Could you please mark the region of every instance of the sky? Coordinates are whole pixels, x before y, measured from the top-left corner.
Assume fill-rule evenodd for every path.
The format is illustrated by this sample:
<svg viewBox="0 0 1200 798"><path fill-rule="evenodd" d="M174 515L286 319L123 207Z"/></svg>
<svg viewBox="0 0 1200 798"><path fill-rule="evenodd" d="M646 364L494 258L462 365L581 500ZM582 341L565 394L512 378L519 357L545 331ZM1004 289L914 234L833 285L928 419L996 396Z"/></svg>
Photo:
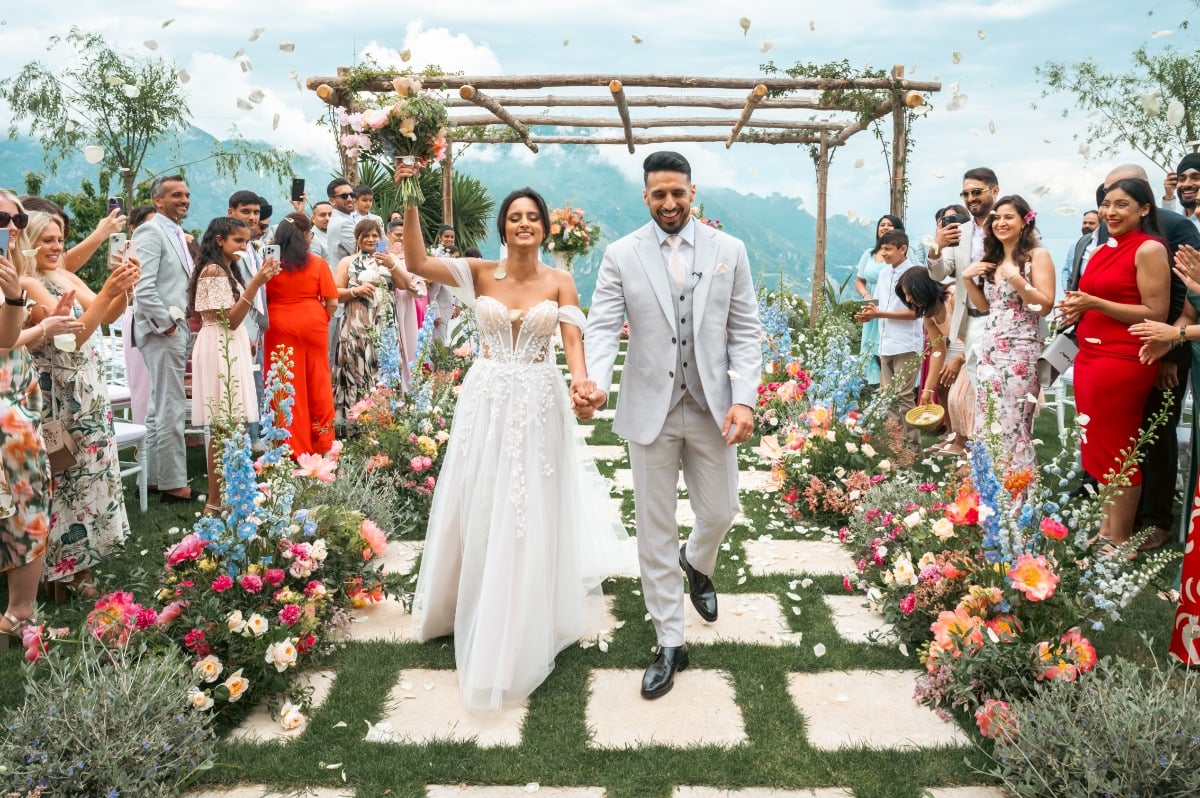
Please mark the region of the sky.
<svg viewBox="0 0 1200 798"><path fill-rule="evenodd" d="M1051 59L1071 62L1093 57L1106 70L1123 71L1138 45L1196 50L1195 34L1178 24L1200 14L1193 0L1026 0L947 2L940 0L844 0L836 3L799 0L657 2L649 0L567 4L540 0L457 0L447 3L331 3L326 0L183 0L179 2L125 2L9 6L0 11L0 79L33 59L60 66L70 48L47 49L48 39L75 26L102 34L124 53L167 58L186 70L193 124L220 138L237 129L243 136L334 161L333 135L318 123L327 109L303 81L369 59L401 66L400 53L407 50L414 69L430 64L471 75L603 73L752 77L768 59L779 66L847 60L854 66L888 69L902 63L911 80L941 80L944 89L931 97L932 111L914 125L915 150L910 161L909 232L917 237L932 230L933 211L956 200L964 170L983 164L997 170L1003 193L1021 193L1039 213L1038 223L1055 258L1078 233L1080 214L1093 205L1094 188L1113 165L1129 161L1144 164L1157 188L1163 171L1131 153L1101 158L1080 150L1087 119L1069 96L1044 97L1033 68ZM675 147L690 158L701 201L705 187L719 186L762 195L782 193L811 211L816 207L815 173L806 149L792 145L680 145ZM887 169L879 141L868 130L853 137L832 160L829 212L872 221L888 210ZM647 148L601 147L598 156L547 146L539 157L519 146L473 146L462 159L464 169L473 158L601 157L638 179ZM248 112L237 105L257 90L263 97ZM962 108L950 110L951 88L957 88ZM0 122L7 127L8 111L0 103ZM1136 98L1131 98L1130 114L1141 112Z"/></svg>

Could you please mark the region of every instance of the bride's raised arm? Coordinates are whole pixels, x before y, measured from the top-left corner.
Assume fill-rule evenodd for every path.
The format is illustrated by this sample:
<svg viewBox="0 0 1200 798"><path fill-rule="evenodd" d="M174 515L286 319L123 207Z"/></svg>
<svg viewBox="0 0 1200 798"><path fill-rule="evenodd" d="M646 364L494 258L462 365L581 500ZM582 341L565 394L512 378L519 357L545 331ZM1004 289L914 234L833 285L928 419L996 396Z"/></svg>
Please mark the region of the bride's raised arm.
<svg viewBox="0 0 1200 798"><path fill-rule="evenodd" d="M411 206L405 209L404 218L404 227L405 233L403 242L405 266L409 272L430 281L450 286L458 286L458 280L443 259L427 255L417 206ZM408 177L414 176L419 170L418 166L397 162L394 178L397 183ZM495 268L496 263L472 258L467 260L473 276L481 268Z"/></svg>

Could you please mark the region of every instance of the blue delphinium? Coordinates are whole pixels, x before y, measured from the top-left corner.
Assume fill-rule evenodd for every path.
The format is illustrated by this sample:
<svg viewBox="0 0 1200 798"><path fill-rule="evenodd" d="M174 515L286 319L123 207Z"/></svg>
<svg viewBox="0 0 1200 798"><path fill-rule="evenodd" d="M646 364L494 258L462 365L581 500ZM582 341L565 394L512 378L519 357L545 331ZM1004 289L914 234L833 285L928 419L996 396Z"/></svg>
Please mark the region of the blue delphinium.
<svg viewBox="0 0 1200 798"><path fill-rule="evenodd" d="M786 358L790 352L792 340L786 313L780 304L770 301L765 297L759 300L759 318L763 334L762 343L762 355L764 363L775 360Z"/></svg>
<svg viewBox="0 0 1200 798"><path fill-rule="evenodd" d="M402 380L401 363L399 349L399 337L397 327L393 324L388 324L381 331L377 349L377 355L379 364L377 382L382 385L392 387L401 386Z"/></svg>
<svg viewBox="0 0 1200 798"><path fill-rule="evenodd" d="M981 525L983 532L982 544L985 558L988 562L1013 562L1013 553L1010 542L1001 528L1001 513L1006 510L1001 504L1001 494L1006 490L996 475L991 456L986 447L978 441L973 441L968 444L968 458L972 471L972 475L979 497L981 507L987 508L990 512L981 513Z"/></svg>

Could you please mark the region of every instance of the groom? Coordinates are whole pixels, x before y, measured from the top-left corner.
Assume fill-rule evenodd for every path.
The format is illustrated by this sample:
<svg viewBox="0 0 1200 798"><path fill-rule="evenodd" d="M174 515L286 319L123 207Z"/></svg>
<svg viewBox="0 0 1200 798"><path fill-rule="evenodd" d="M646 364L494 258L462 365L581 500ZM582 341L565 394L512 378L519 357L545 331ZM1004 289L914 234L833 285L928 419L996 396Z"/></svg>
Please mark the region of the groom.
<svg viewBox="0 0 1200 798"><path fill-rule="evenodd" d="M688 582L691 600L700 616L710 622L717 619L717 595L711 579L721 543L738 510L737 444L748 440L753 429L752 410L761 369L760 330L755 294L745 246L741 241L693 220L690 210L696 191L688 161L676 152L656 152L644 159L644 197L652 222L607 247L594 292L585 335L588 373L597 386L592 394L576 389L571 399L582 419L606 404L623 321L629 319L629 341L613 431L628 440L634 488L637 537L643 594L657 634L658 652L643 678L641 694L649 700L671 690L675 672L689 665L684 636L683 574ZM677 483L681 467L696 522L682 548L676 523Z"/></svg>

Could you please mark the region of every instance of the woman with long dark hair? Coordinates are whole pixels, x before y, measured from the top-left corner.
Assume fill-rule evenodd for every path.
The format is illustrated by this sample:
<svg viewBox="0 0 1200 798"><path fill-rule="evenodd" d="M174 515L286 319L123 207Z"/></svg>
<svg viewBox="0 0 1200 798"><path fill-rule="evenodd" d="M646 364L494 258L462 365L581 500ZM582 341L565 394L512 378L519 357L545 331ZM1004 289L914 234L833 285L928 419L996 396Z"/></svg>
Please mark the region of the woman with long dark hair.
<svg viewBox="0 0 1200 798"><path fill-rule="evenodd" d="M328 452L334 441L334 402L328 351L329 324L338 303L338 292L329 263L308 251L312 235L312 223L304 213L293 213L283 218L276 229L274 242L279 245L282 272L268 283L266 291L271 323L265 335L266 361L269 370L282 351L290 350L294 391L289 443L293 455Z"/></svg>
<svg viewBox="0 0 1200 798"><path fill-rule="evenodd" d="M212 425L231 415L238 424L259 421L259 411L254 382L254 359L248 334L242 324L259 289L279 271L279 263L273 259L266 260L245 286L239 279L234 264L245 251L253 232L242 219L225 216L213 219L202 238L199 255L188 285L188 313L200 314L202 326L194 341L192 356L192 423L196 426ZM220 434L213 434L210 439L208 455L208 497L205 513L220 512L223 506L215 461L215 449Z"/></svg>
<svg viewBox="0 0 1200 798"><path fill-rule="evenodd" d="M1008 442L1009 461L1003 465L1015 472L1035 467L1036 458L1032 438L1032 424L1040 387L1035 367L1045 336L1043 319L1054 310L1055 276L1051 255L1041 247L1036 227L1036 215L1022 197L1010 194L996 201L984 238L984 260L969 266L963 276L971 279L963 281L974 307L990 311L984 320L976 394L976 434L982 432L985 424L999 423ZM986 408L991 398L995 415L989 419Z"/></svg>
<svg viewBox="0 0 1200 798"><path fill-rule="evenodd" d="M1158 364L1139 362L1141 342L1128 328L1143 321L1165 321L1169 308L1170 273L1167 251L1161 240L1153 192L1144 180L1120 179L1109 186L1099 209L1109 234L1108 241L1094 251L1080 279L1078 290L1068 291L1058 306L1065 323L1077 322L1078 353L1074 366L1074 386L1077 413L1089 419L1081 446L1083 470L1104 485L1125 458L1122 452L1136 442L1146 400L1158 377ZM1135 467L1129 477L1131 481L1105 509L1100 535L1115 545L1123 543L1132 535L1135 514L1141 491L1141 471Z"/></svg>

